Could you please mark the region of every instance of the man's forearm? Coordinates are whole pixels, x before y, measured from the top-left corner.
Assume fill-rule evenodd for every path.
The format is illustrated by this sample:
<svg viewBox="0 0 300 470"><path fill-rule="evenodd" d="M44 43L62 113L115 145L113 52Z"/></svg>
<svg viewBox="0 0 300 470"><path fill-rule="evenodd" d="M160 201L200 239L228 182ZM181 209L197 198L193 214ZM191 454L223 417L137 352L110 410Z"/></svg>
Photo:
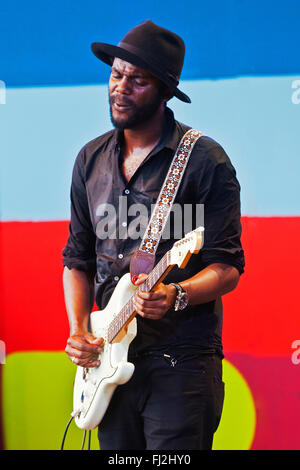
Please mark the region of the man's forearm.
<svg viewBox="0 0 300 470"><path fill-rule="evenodd" d="M88 327L89 318L94 302L94 291L92 278L88 273L75 269L70 269L65 266L63 274L63 282L65 303L70 325L70 333L71 335L77 332L88 332Z"/></svg>
<svg viewBox="0 0 300 470"><path fill-rule="evenodd" d="M194 276L184 281L179 282L182 287L187 291L189 305L196 305L206 303L212 301L234 289L239 281L239 273L236 268L225 264L217 263L209 266ZM175 302L177 291L175 286L171 284L164 284L162 281L153 292L139 292L135 298L134 303L137 313L145 318L156 320L161 319L168 310L173 307ZM148 276L142 273L134 284L141 285Z"/></svg>
<svg viewBox="0 0 300 470"><path fill-rule="evenodd" d="M181 281L180 284L187 292L189 303L191 305L196 305L212 301L221 296L233 290L237 286L240 276L238 271L235 267L219 263L215 263L202 270L194 276L184 281Z"/></svg>

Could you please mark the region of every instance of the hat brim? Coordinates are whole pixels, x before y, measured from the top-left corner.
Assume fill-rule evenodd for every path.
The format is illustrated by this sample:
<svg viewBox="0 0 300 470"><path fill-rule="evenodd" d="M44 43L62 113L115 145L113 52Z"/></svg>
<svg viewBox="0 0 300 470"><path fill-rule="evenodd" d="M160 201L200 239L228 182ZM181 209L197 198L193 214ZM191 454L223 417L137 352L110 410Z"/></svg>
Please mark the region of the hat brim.
<svg viewBox="0 0 300 470"><path fill-rule="evenodd" d="M127 50L121 47L103 43L94 42L91 46L91 50L96 57L108 65L112 66L115 57L119 58L123 60L146 70L159 79L173 90L174 96L182 101L187 103L191 103L190 98L176 87L172 86L166 77L161 73L138 56Z"/></svg>

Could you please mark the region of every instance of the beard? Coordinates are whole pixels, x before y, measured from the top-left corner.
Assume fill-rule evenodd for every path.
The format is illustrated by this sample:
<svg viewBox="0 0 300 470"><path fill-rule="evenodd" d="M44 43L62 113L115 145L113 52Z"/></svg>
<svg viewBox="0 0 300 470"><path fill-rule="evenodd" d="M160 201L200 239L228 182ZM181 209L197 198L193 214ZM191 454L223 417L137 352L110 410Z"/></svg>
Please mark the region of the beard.
<svg viewBox="0 0 300 470"><path fill-rule="evenodd" d="M111 121L115 128L121 130L134 128L146 122L152 118L156 113L161 104L162 98L161 92L157 91L157 93L153 98L152 96L151 102L147 103L142 106L139 106L135 103L130 100L122 98L122 104L130 106L130 107L124 115L114 113L113 105L116 100L115 96L109 96L109 100L110 114Z"/></svg>

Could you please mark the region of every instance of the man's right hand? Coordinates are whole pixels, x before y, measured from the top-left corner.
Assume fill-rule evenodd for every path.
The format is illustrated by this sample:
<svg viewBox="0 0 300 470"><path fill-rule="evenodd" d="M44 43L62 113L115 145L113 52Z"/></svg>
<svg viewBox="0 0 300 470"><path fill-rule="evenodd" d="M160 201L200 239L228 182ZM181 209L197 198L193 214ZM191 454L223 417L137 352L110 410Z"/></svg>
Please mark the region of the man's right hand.
<svg viewBox="0 0 300 470"><path fill-rule="evenodd" d="M75 333L68 338L67 343L65 350L70 360L75 364L86 368L93 367L98 367L100 364L99 355L102 351L104 342L103 338L96 338L90 333Z"/></svg>

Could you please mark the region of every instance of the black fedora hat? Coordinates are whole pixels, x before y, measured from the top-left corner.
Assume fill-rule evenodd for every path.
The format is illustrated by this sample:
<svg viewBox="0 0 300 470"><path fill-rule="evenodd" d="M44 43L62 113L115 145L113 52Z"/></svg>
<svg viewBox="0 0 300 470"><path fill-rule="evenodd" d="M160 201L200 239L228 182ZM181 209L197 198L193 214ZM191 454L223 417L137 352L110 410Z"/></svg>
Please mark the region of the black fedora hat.
<svg viewBox="0 0 300 470"><path fill-rule="evenodd" d="M167 86L172 89L175 96L182 101L189 103L192 102L188 96L177 88L184 60L185 50L185 46L183 41L178 35L147 20L129 31L117 46L96 42L92 43L91 48L95 56L107 64L111 66L115 57L116 57L146 70L159 79Z"/></svg>

